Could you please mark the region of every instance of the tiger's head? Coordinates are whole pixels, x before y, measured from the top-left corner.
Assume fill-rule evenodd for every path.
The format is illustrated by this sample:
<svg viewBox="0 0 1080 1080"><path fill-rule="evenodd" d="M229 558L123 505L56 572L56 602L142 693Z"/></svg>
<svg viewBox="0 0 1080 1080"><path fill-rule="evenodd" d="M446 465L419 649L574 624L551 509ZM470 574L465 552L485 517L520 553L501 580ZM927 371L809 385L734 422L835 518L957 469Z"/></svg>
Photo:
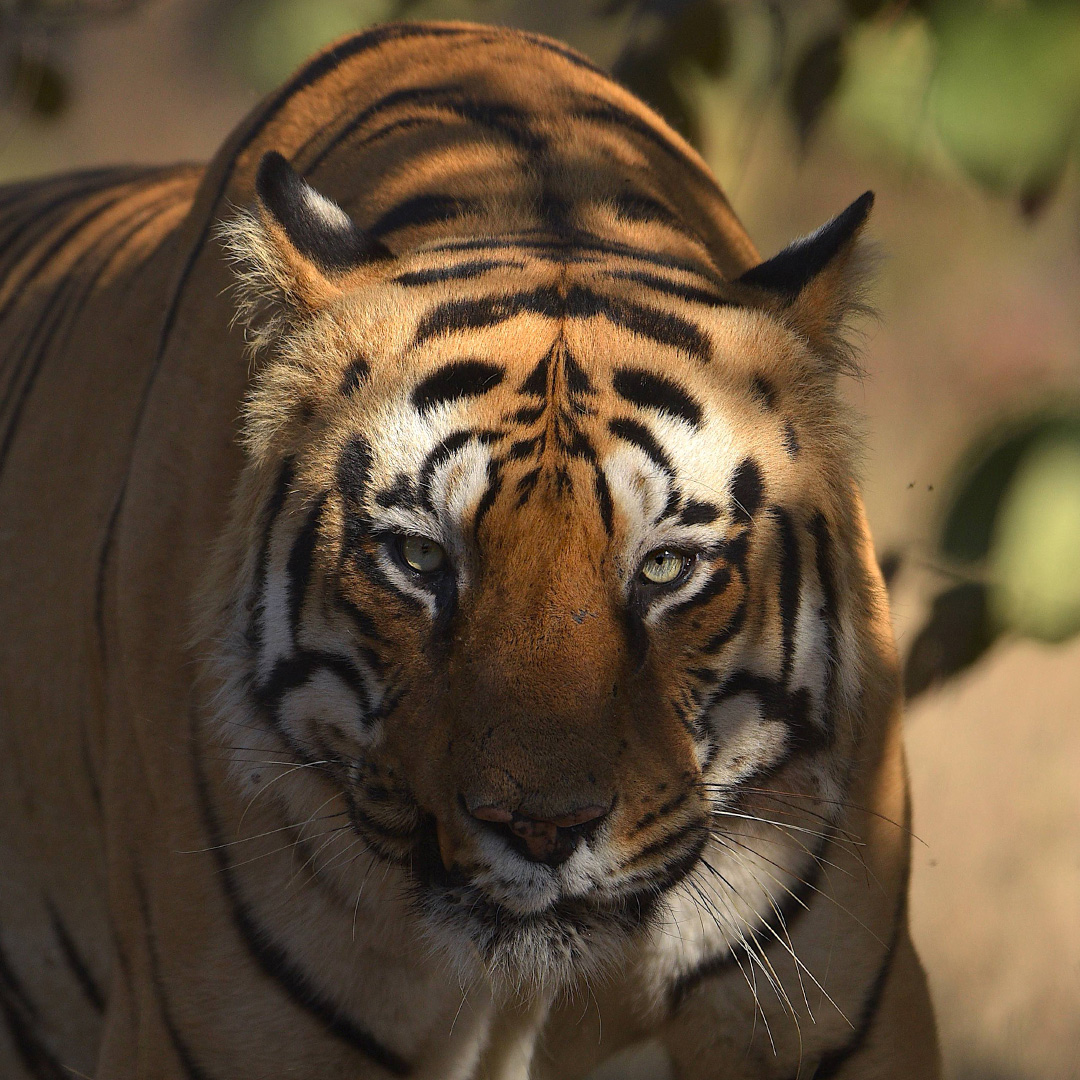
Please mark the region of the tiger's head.
<svg viewBox="0 0 1080 1080"><path fill-rule="evenodd" d="M820 231L731 282L701 265L658 258L619 241L617 214L590 229L612 241L590 249L503 236L434 244L393 255L271 153L259 169L257 206L226 227L227 246L239 264L241 316L263 356L246 411L243 436L248 456L228 540L229 586L219 653L230 708L270 757L309 766L275 790L304 816L329 797L340 800L365 848L398 872L431 935L467 966L478 955L491 975L560 984L609 961L625 943L683 903L702 866L741 885L738 903L714 912L733 936L766 887L734 857L765 829L767 791L789 793L785 820L831 821L854 735L845 704L857 691L850 642L858 569L850 438L836 388L844 325L856 297L856 238L872 202L866 195ZM782 878L809 841L786 831L767 856Z"/></svg>

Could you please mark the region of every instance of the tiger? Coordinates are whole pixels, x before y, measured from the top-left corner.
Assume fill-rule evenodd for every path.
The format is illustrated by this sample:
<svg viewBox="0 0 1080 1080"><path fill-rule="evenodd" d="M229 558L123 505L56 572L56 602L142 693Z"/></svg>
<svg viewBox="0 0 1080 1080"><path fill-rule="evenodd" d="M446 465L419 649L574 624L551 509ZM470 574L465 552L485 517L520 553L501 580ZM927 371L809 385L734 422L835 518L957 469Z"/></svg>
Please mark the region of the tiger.
<svg viewBox="0 0 1080 1080"><path fill-rule="evenodd" d="M859 1080L939 1076L934 1014L906 921L911 824L901 736L901 698L888 607L857 485L858 424L843 402L841 380L858 368L851 327L865 307L867 192L820 229L763 261L700 156L655 113L580 54L550 38L478 24L400 22L364 31L321 51L242 122L208 165L98 170L5 186L0 195L3 414L0 447L0 736L0 1070L4 1077L191 1080L317 1077L465 1080Z"/></svg>

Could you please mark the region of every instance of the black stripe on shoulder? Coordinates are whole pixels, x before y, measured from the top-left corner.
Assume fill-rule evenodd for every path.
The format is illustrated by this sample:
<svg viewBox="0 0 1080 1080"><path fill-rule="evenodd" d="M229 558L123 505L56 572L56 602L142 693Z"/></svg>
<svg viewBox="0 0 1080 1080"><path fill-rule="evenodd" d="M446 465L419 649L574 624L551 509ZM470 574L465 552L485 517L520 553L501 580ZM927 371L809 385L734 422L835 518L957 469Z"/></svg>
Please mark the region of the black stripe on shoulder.
<svg viewBox="0 0 1080 1080"><path fill-rule="evenodd" d="M174 1050L187 1080L211 1080L211 1076L196 1060L193 1053L181 1035L175 1021L162 976L160 955L158 950L156 933L152 921L145 884L137 869L132 877L147 937L152 982L162 1018Z"/></svg>
<svg viewBox="0 0 1080 1080"><path fill-rule="evenodd" d="M880 1009L887 983L906 922L911 863L909 853L900 884L899 895L887 948L865 998L854 1031L843 1045L827 1052L820 1058L817 1068L813 1074L814 1080L831 1080L839 1074L843 1068L863 1047ZM906 800L903 826L904 832L910 834L911 818L910 800Z"/></svg>
<svg viewBox="0 0 1080 1080"><path fill-rule="evenodd" d="M696 428L701 426L703 415L702 405L676 381L641 368L620 367L616 369L613 379L613 385L617 394L631 403L641 407L656 410L686 421Z"/></svg>
<svg viewBox="0 0 1080 1080"><path fill-rule="evenodd" d="M575 118L610 127L616 127L636 135L660 149L663 153L688 169L713 192L719 190L716 181L704 166L693 158L663 131L645 119L597 97L594 105L574 112Z"/></svg>
<svg viewBox="0 0 1080 1080"><path fill-rule="evenodd" d="M317 990L311 978L256 920L254 912L242 896L224 845L220 824L211 802L205 774L193 736L192 752L197 796L210 843L210 851L218 870L218 877L237 931L257 967L281 989L291 1002L320 1021L330 1033L351 1048L363 1054L394 1076L408 1076L412 1070L408 1062L376 1039L374 1035L342 1011L341 1007Z"/></svg>
<svg viewBox="0 0 1080 1080"><path fill-rule="evenodd" d="M102 1014L105 1010L106 1004L105 994L91 971L88 964L81 955L55 907L50 901L46 900L45 905L53 931L61 950L64 959L76 982L95 1011Z"/></svg>
<svg viewBox="0 0 1080 1080"><path fill-rule="evenodd" d="M421 413L429 411L440 405L457 401L463 398L482 396L500 384L505 376L505 368L488 362L474 359L462 359L445 365L423 379L414 388L411 395L412 405Z"/></svg>
<svg viewBox="0 0 1080 1080"><path fill-rule="evenodd" d="M38 1034L38 1010L35 1004L29 997L4 951L0 947L0 1013L5 1023L15 1051L28 1073L37 1080L70 1080L71 1074L63 1065Z"/></svg>

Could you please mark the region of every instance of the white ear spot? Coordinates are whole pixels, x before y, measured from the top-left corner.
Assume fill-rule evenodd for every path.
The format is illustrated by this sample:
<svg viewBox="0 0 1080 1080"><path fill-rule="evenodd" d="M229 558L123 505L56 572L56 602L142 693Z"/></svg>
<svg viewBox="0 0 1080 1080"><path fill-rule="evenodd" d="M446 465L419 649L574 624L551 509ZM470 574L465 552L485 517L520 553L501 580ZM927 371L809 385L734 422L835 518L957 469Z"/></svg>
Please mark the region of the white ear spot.
<svg viewBox="0 0 1080 1080"><path fill-rule="evenodd" d="M300 192L304 205L305 210L313 216L321 225L348 234L353 231L353 223L347 214L332 200L323 195L305 182Z"/></svg>

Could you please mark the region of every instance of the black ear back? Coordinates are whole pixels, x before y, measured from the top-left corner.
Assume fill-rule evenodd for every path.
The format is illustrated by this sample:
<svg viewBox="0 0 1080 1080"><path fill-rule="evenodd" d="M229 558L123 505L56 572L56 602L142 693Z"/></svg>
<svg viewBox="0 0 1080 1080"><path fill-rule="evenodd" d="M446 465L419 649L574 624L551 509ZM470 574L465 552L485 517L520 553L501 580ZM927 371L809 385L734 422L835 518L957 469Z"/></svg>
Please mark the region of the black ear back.
<svg viewBox="0 0 1080 1080"><path fill-rule="evenodd" d="M262 204L284 231L298 252L325 272L344 272L370 261L389 257L390 253L381 243L369 240L338 205L318 192L297 174L285 158L275 150L263 155L256 177L256 192Z"/></svg>
<svg viewBox="0 0 1080 1080"><path fill-rule="evenodd" d="M840 252L851 240L865 222L873 205L875 195L868 190L837 216L810 235L796 241L771 258L742 274L735 282L778 294L792 301Z"/></svg>

